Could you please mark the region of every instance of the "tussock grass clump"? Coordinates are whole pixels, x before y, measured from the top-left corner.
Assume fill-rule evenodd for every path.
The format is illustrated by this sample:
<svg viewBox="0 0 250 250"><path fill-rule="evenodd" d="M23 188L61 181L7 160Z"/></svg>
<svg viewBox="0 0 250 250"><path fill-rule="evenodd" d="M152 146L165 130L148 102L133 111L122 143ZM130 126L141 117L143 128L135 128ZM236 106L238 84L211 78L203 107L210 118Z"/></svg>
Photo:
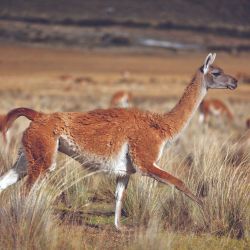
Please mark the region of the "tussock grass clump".
<svg viewBox="0 0 250 250"><path fill-rule="evenodd" d="M159 183L151 178L139 176L140 175L136 175L131 178L124 203L124 208L129 219L133 225L138 225L142 226L143 225L147 226L149 222L152 218L158 218L161 213L162 206L161 202L163 194L163 189L159 187Z"/></svg>
<svg viewBox="0 0 250 250"><path fill-rule="evenodd" d="M35 185L29 195L25 198L20 189L13 193L9 197L7 204L2 204L2 207L0 211L0 245L5 247L5 249L30 249L34 248L41 249L45 249L49 247L56 236L56 232L57 222L53 215L53 211L50 207L54 200L54 196L52 190L41 188L42 183Z"/></svg>
<svg viewBox="0 0 250 250"><path fill-rule="evenodd" d="M241 239L249 229L250 187L249 181L250 179L250 161L246 162L249 156L243 157L239 160L237 165L233 164L232 159L235 147L228 139L221 142L214 136L208 135L210 136L204 136L202 140L197 144L194 157L194 168L201 168L202 172L200 178L200 182L207 185L208 194L204 199L206 212L207 212L209 216L208 220L210 223L209 228L211 232L220 235L230 235Z"/></svg>
<svg viewBox="0 0 250 250"><path fill-rule="evenodd" d="M184 166L174 169L169 169L176 175L181 177L194 192L203 199L205 206L205 214L206 218L203 217L196 205L183 198L181 193L175 190L171 196L165 200L165 217L168 225L172 230L182 229L192 231L199 230L212 233L216 235L229 235L234 237L241 238L249 233L250 199L250 186L249 182L250 178L250 162L245 162L249 157L244 157L239 161L237 166L230 164L233 152L235 147L229 140L221 141L216 136L208 135L203 135L194 143L194 147L192 155L192 162L190 166ZM162 164L165 165L164 162L166 158L164 158ZM181 173L180 168L184 168Z"/></svg>
<svg viewBox="0 0 250 250"><path fill-rule="evenodd" d="M190 234L185 234L172 231L164 230L154 221L150 221L152 222L146 230L141 228L135 233L135 237L133 241L128 243L121 249L138 250L149 250L153 249L164 250L180 250L199 249L204 250L217 249L224 250L233 249L237 249L241 250L248 249L250 243L249 240L241 241L233 239L226 237L217 237L212 235L206 234L202 235Z"/></svg>
<svg viewBox="0 0 250 250"><path fill-rule="evenodd" d="M63 181L62 185L65 186L61 192L57 200L58 201L57 206L62 207L70 208L72 211L76 210L80 210L89 204L89 188L92 182L92 174L90 173L74 160L67 157L60 157L59 163L57 167L60 171L57 171L57 176L54 181L53 185L58 185L58 179L64 180ZM85 175L89 177L85 179Z"/></svg>
<svg viewBox="0 0 250 250"><path fill-rule="evenodd" d="M78 187L72 189L73 186L81 184L83 190L85 186L83 184L87 178L93 174L88 174L83 171L76 173L74 168L70 165L65 164L53 173L50 173L36 182L27 196L25 195L22 186L8 191L1 196L0 223L0 246L5 246L4 249L57 249L58 244L61 245L61 234L60 225L62 222L55 213L55 205L58 204L58 197L64 192L74 192L76 197L80 188ZM66 172L67 174L65 178L62 177ZM86 205L86 198L84 204L83 202L82 206Z"/></svg>

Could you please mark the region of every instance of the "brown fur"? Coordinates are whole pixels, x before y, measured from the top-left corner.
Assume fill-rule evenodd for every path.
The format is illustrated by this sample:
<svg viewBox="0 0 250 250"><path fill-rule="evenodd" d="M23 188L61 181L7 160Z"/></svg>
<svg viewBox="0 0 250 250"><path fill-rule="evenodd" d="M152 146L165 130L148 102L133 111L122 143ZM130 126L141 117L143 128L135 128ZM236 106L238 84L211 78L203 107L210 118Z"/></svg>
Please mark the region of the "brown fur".
<svg viewBox="0 0 250 250"><path fill-rule="evenodd" d="M204 116L205 123L207 121L209 116L213 116L213 110L215 110L220 113L218 114L221 116L226 116L229 121L232 121L233 119L233 115L229 109L221 100L215 99L206 99L208 100L203 100L201 104L200 105L200 111Z"/></svg>

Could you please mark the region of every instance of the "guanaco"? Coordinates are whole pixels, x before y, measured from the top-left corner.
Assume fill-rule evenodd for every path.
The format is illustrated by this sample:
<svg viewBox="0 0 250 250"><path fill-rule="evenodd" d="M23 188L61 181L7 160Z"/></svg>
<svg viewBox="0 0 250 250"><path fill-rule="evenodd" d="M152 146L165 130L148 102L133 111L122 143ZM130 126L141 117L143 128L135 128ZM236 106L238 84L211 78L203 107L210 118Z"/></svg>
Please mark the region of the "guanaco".
<svg viewBox="0 0 250 250"><path fill-rule="evenodd" d="M132 106L132 93L128 91L119 91L115 93L114 94L111 99L110 106L112 108L118 107L121 108L127 108Z"/></svg>
<svg viewBox="0 0 250 250"><path fill-rule="evenodd" d="M208 99L202 101L199 107L200 114L199 119L200 123L209 121L208 120L208 117L211 116L218 116L223 117L223 116L227 117L228 120L231 121L233 120L233 115L232 113L226 105L226 104L221 101L222 100L214 99Z"/></svg>
<svg viewBox="0 0 250 250"><path fill-rule="evenodd" d="M28 174L27 184L30 188L40 175L56 166L56 155L58 150L83 164L88 162L88 166L94 170L99 169L114 174L117 178L116 194L115 223L116 228L120 230L120 221L123 197L131 175L137 172L155 179L160 182L173 185L203 208L203 202L194 194L188 188L182 181L159 167L158 162L165 148L169 147L180 135L186 127L209 89L235 89L238 81L233 77L224 73L222 69L212 65L216 55L210 53L206 58L203 65L199 67L180 100L169 113L161 114L130 108L97 109L86 113L66 112L47 114L26 108L18 108L11 111L7 114L1 127L4 134L18 117L24 116L31 120L29 128L24 132L21 152L18 160L14 165L0 180L0 189L2 190L15 183L24 176Z"/></svg>

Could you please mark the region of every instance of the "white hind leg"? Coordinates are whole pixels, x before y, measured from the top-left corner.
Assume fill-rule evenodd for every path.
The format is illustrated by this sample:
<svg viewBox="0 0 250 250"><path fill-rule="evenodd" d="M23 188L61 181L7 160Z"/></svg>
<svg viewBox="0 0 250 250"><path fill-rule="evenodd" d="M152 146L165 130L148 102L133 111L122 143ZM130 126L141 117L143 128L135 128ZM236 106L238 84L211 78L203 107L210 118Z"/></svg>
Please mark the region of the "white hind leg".
<svg viewBox="0 0 250 250"><path fill-rule="evenodd" d="M13 167L7 173L0 177L0 192L7 188L9 186L14 184L21 179L26 175L27 175L27 161L24 153L20 153L18 158L16 162Z"/></svg>

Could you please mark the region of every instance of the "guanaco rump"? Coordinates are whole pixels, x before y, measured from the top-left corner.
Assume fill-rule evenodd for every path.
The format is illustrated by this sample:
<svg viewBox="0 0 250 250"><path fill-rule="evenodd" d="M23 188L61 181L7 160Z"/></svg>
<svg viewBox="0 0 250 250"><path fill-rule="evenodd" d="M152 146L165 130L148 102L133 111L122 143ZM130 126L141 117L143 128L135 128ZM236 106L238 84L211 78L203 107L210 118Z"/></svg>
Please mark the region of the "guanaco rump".
<svg viewBox="0 0 250 250"><path fill-rule="evenodd" d="M15 183L24 176L28 175L27 182L28 188L36 181L39 175L44 174L46 170L54 169L56 165L56 155L58 150L82 163L88 162L88 166L94 170L99 169L111 173L117 177L115 219L115 227L120 230L120 221L123 197L129 181L130 176L136 172L153 178L160 182L173 185L203 208L203 202L194 194L190 191L182 181L160 168L157 163L163 153L163 149L170 146L184 130L206 94L209 88L220 89L235 89L237 85L237 80L231 76L224 73L222 69L212 65L216 55L210 53L206 58L203 65L198 69L180 100L168 114L161 114L144 111L133 108L117 108L104 110L100 109L85 113L65 112L48 114L42 113L26 108L18 108L9 112L1 125L1 129L4 134L18 117L24 116L31 120L30 125L23 134L21 152L19 158L12 168L0 179L0 189L2 190Z"/></svg>
<svg viewBox="0 0 250 250"><path fill-rule="evenodd" d="M208 99L202 101L199 107L200 114L199 119L200 123L207 122L208 122L208 120L209 116L224 117L225 117L229 120L227 121L232 121L233 119L233 115L232 113L226 105L225 103L218 99Z"/></svg>
<svg viewBox="0 0 250 250"><path fill-rule="evenodd" d="M127 108L132 106L132 93L128 91L118 91L112 96L111 100L110 105L111 108Z"/></svg>

